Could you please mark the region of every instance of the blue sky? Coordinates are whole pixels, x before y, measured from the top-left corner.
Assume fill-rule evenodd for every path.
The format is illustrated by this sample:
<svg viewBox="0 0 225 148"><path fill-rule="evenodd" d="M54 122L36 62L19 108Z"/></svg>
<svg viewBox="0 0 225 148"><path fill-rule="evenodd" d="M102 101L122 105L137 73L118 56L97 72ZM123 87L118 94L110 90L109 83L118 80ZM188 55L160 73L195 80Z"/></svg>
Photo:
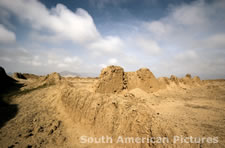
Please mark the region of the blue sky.
<svg viewBox="0 0 225 148"><path fill-rule="evenodd" d="M202 78L225 78L225 1L221 0L39 0L17 0L13 1L5 0L0 0L0 65L4 67L8 72L26 72L38 74L44 74L54 72L60 72L66 70L81 73L81 72L99 74L101 69L108 65L120 65L127 71L134 71L142 67L147 67L154 73L156 77L174 75L183 76L187 73L194 75L198 75Z"/></svg>

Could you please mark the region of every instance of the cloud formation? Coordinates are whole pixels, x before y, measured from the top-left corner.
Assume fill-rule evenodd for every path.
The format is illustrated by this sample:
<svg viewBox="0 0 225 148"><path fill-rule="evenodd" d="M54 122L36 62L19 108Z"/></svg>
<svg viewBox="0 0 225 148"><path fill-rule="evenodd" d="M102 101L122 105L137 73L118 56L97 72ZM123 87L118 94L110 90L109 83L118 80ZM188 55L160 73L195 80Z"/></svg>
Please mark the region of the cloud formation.
<svg viewBox="0 0 225 148"><path fill-rule="evenodd" d="M225 5L225 2L221 0L217 0L209 4L202 0L198 0L200 1L195 1L190 4L184 4L180 6L172 6L169 11L169 15L158 20L155 20L150 22L146 22L144 25L149 32L153 36L155 40L163 40L165 43L177 45L186 46L185 48L192 48L197 47L198 42L204 43L211 42L217 49L220 44L224 39L225 30L223 28L225 21L225 15L224 17L225 8L220 5Z"/></svg>
<svg viewBox="0 0 225 148"><path fill-rule="evenodd" d="M207 3L203 0L198 0L200 1L195 1L189 4L183 4L179 6L172 6L170 7L168 15L160 19L149 22L144 22L144 28L148 31L148 35L151 36L151 40L159 42L165 54L161 56L167 61L161 60L158 65L157 71L160 71L158 67L167 70L165 71L163 70L159 73L166 73L169 68L171 72L176 73L181 76L182 74L190 72L205 77L203 78L211 77L224 77L225 70L222 66L224 61L225 53L225 31L223 27L225 24L225 15L224 17L225 9L225 1L219 0L214 1L210 3ZM217 71L213 76L212 71ZM220 62L214 62L219 59ZM169 56L164 56L167 54Z"/></svg>
<svg viewBox="0 0 225 148"><path fill-rule="evenodd" d="M117 6L121 4L125 3L129 0L89 0L90 5L91 5L98 8L104 8L106 5Z"/></svg>
<svg viewBox="0 0 225 148"><path fill-rule="evenodd" d="M85 9L79 8L72 10L62 4L58 4L49 8L37 0L18 0L12 3L7 0L0 0L0 12L5 12L0 14L0 23L5 24L0 26L0 60L2 65L10 68L14 71L20 68L24 70L40 71L49 72L65 70L94 72L99 73L100 68L113 64L122 66L127 71L136 70L141 67L148 67L158 76L169 76L173 74L180 76L190 73L201 76L204 78L220 78L225 76L225 57L225 32L224 28L225 24L225 1L221 0L210 1L198 0L188 3L184 3L177 5L169 5L162 17L150 18L150 19L130 17L123 19L127 15L134 15L124 8L122 9L128 13L118 16L118 20L110 20L110 16L102 20L95 19ZM117 7L130 3L126 0L122 1L101 0L97 5L98 8L108 7L108 5ZM25 34L17 35L12 30L16 32L17 26L10 21L10 16L16 16L17 21L28 31ZM16 44L7 46L5 43L11 43L16 41ZM19 65L15 68L15 62ZM128 18L133 18L127 22ZM115 26L109 23L115 23ZM106 10L102 9L103 13Z"/></svg>
<svg viewBox="0 0 225 148"><path fill-rule="evenodd" d="M15 42L16 38L16 37L15 33L7 29L1 24L0 25L0 43L10 43Z"/></svg>
<svg viewBox="0 0 225 148"><path fill-rule="evenodd" d="M81 58L77 56L74 56L69 54L63 49L49 49L47 50L45 49L37 51L28 49L21 47L14 47L13 49L9 48L0 48L0 60L1 66L5 66L7 68L11 71L14 72L14 71L29 72L41 74L45 74L50 72L57 71L59 72L65 70L72 70L70 69L76 70L80 70L84 67L86 66L82 66L83 62Z"/></svg>
<svg viewBox="0 0 225 148"><path fill-rule="evenodd" d="M113 50L121 50L121 44L122 40L118 37L110 36L103 37L99 32L96 27L92 18L88 13L88 12L83 9L79 8L74 12L70 10L62 4L58 4L54 7L49 10L43 4L36 0L16 0L13 4L7 0L0 0L0 7L9 11L18 17L22 21L26 22L30 24L34 30L32 34L32 38L44 41L49 40L53 42L62 42L68 40L72 41L83 46L83 47L101 51L110 52ZM42 30L46 30L46 34L40 33L44 31Z"/></svg>
<svg viewBox="0 0 225 148"><path fill-rule="evenodd" d="M147 37L138 37L136 43L137 41L138 48L139 46L141 50L142 49L147 53L153 56L159 54L162 50L159 46L157 42L157 41L150 39Z"/></svg>

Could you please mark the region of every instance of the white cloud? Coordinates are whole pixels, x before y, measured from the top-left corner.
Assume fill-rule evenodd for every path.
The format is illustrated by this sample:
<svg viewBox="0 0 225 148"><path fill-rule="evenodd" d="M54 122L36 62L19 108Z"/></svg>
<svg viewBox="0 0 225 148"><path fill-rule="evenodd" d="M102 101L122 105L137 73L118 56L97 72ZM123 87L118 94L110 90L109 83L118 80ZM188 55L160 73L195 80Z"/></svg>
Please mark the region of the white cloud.
<svg viewBox="0 0 225 148"><path fill-rule="evenodd" d="M192 50L188 50L188 51L183 52L176 55L175 54L175 59L178 60L192 60L197 58L198 56L196 52Z"/></svg>
<svg viewBox="0 0 225 148"><path fill-rule="evenodd" d="M61 4L57 4L56 7L49 10L42 4L39 1L35 0L18 0L13 3L12 3L7 0L1 0L0 3L1 7L2 7L13 13L18 16L18 18L22 20L22 21L26 21L30 23L32 27L36 30L41 30L46 29L50 31L53 35L56 35L66 39L72 40L78 42L85 42L94 40L100 36L95 26L92 18L85 10L81 9L77 9L77 11L73 12L68 9L63 5Z"/></svg>
<svg viewBox="0 0 225 148"><path fill-rule="evenodd" d="M108 60L108 64L110 65L114 65L118 64L118 60L116 58L112 58Z"/></svg>
<svg viewBox="0 0 225 148"><path fill-rule="evenodd" d="M208 38L205 40L203 40L202 46L206 48L211 48L211 49L215 48L213 49L217 48L222 49L220 48L225 49L225 33L219 33L214 35L213 35Z"/></svg>
<svg viewBox="0 0 225 148"><path fill-rule="evenodd" d="M149 39L147 37L145 38L141 37L136 39L138 40L136 41L138 45L141 49L144 49L144 51L152 55L155 55L160 53L162 49L160 48L158 44L155 40Z"/></svg>
<svg viewBox="0 0 225 148"><path fill-rule="evenodd" d="M80 68L78 67L83 63L82 59L76 56L69 56L68 54L64 53L60 53L60 51L55 52L57 53L51 54L53 53L49 51L47 54L47 61L48 65L46 66L53 66L53 67L55 66L61 68L68 68L69 71L69 68L73 67L72 69L76 68Z"/></svg>
<svg viewBox="0 0 225 148"><path fill-rule="evenodd" d="M173 9L173 12L171 13L171 17L177 24L186 25L195 25L193 26L200 25L207 25L208 21L209 21L207 15L208 11L206 11L205 6L205 5L204 1L196 1L198 2L194 2L190 5L184 4L181 6Z"/></svg>
<svg viewBox="0 0 225 148"><path fill-rule="evenodd" d="M80 58L75 56L76 57L66 57L64 60L65 63L77 63L77 62L81 63L81 62Z"/></svg>
<svg viewBox="0 0 225 148"><path fill-rule="evenodd" d="M99 68L101 68L101 69L106 67L110 65L119 65L119 63L117 59L115 58L111 58L107 60L106 64L99 64Z"/></svg>
<svg viewBox="0 0 225 148"><path fill-rule="evenodd" d="M0 48L0 60L4 61L2 62L13 63L17 65L20 64L35 66L41 66L43 65L42 60L40 57L41 56L35 55L30 51L24 48L16 48L16 47L12 49L8 48L5 48L7 49Z"/></svg>
<svg viewBox="0 0 225 148"><path fill-rule="evenodd" d="M89 47L90 49L99 51L100 52L104 52L102 53L107 52L105 53L109 52L107 53L119 52L123 47L123 42L119 37L107 36L106 38L97 40L97 41L90 44Z"/></svg>
<svg viewBox="0 0 225 148"><path fill-rule="evenodd" d="M167 45L180 48L190 48L199 41L207 40L207 38L211 38L213 35L221 34L221 30L224 34L225 32L224 28L225 22L225 15L224 17L225 10L222 6L218 7L218 3L222 3L225 4L222 0L217 0L209 4L203 0L199 0L188 4L183 4L179 6L172 6L169 10L168 15L158 20L153 21L144 23L144 27L148 30L152 38L158 41L160 41ZM213 40L211 40L213 45L217 45Z"/></svg>
<svg viewBox="0 0 225 148"><path fill-rule="evenodd" d="M11 58L7 57L0 57L0 60L7 62L11 62L13 60Z"/></svg>
<svg viewBox="0 0 225 148"><path fill-rule="evenodd" d="M39 66L43 66L43 64L40 59L39 56L34 55L30 53L27 54L30 56L17 56L15 60L16 61L19 63L27 65L36 66L34 67ZM22 52L24 51L19 51Z"/></svg>
<svg viewBox="0 0 225 148"><path fill-rule="evenodd" d="M225 32L224 28L225 24L225 0L216 0L209 3L203 0L199 0L189 3L184 3L181 5L175 6L171 6L168 12L168 15L157 20L152 21L143 23L144 30L142 34L146 35L156 42L160 43L159 45L163 48L160 60L154 65L159 73L161 71L165 76L165 73L172 72L169 74L176 74L181 76L186 73L192 73L205 77L203 78L216 77L223 77L225 70L224 65L224 61L225 53Z"/></svg>
<svg viewBox="0 0 225 148"><path fill-rule="evenodd" d="M166 24L160 21L152 21L151 23L147 23L143 25L148 29L146 30L148 30L153 33L155 34L153 35L157 35L161 37L161 36L169 33L172 32L172 27L168 24Z"/></svg>
<svg viewBox="0 0 225 148"><path fill-rule="evenodd" d="M32 60L31 61L31 65L36 66L42 66L43 65L40 60L40 57L38 56L34 56Z"/></svg>
<svg viewBox="0 0 225 148"><path fill-rule="evenodd" d="M7 0L0 0L0 7L4 8L13 13L21 20L27 22L32 26L34 30L31 34L31 38L36 39L43 41L57 42L61 42L65 40L70 40L83 46L83 47L92 49L93 52L97 51L98 52L111 52L117 51L122 49L122 40L118 37L111 36L103 37L98 31L91 16L85 10L80 8L73 12L65 6L61 4L57 4L56 7L50 9L50 10L46 8L43 4L36 0L18 0L12 3ZM43 32L48 32L44 34Z"/></svg>
<svg viewBox="0 0 225 148"><path fill-rule="evenodd" d="M107 67L107 65L103 64L99 64L99 66L101 69Z"/></svg>
<svg viewBox="0 0 225 148"><path fill-rule="evenodd" d="M17 69L19 68L23 70L32 69L37 72L38 69L40 74L44 71L49 72L47 73L52 72L57 71L55 72L60 72L64 70L75 71L79 71L85 66L82 59L79 57L70 55L68 52L63 49L48 49L50 50L42 49L38 51L36 50L29 50L25 48L16 48L16 47L12 49L10 48L1 48L0 46L0 58L1 64L14 65L11 71L16 71L13 69Z"/></svg>
<svg viewBox="0 0 225 148"><path fill-rule="evenodd" d="M56 65L60 68L64 68L69 66L68 65L63 63L60 63Z"/></svg>
<svg viewBox="0 0 225 148"><path fill-rule="evenodd" d="M7 29L1 24L0 25L0 43L11 43L15 41L16 40L16 36L15 33Z"/></svg>

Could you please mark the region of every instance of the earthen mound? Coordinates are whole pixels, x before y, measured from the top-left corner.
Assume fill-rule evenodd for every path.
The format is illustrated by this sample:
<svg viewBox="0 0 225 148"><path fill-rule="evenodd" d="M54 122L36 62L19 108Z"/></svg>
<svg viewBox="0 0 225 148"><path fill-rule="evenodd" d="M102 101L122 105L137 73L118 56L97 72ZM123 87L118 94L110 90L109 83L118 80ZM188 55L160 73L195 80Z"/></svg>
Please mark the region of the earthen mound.
<svg viewBox="0 0 225 148"><path fill-rule="evenodd" d="M124 72L123 68L122 68L118 66L110 66L108 67L103 69L101 72L99 80L97 83L96 88L96 92L103 93L117 93L122 91L123 90L131 90L135 88L139 88L147 92L153 92L158 90L159 88L160 90L160 85L158 81L150 70L146 68L142 68L135 72Z"/></svg>
<svg viewBox="0 0 225 148"><path fill-rule="evenodd" d="M102 69L99 79L98 83L96 85L96 92L103 93L113 93L122 91L125 88L124 83L124 72L123 68L122 68L118 66L109 66L109 67Z"/></svg>
<svg viewBox="0 0 225 148"><path fill-rule="evenodd" d="M59 73L54 72L54 73L49 74L43 78L41 79L43 79L42 82L46 85L52 85L56 84L62 80L62 78L59 74Z"/></svg>
<svg viewBox="0 0 225 148"><path fill-rule="evenodd" d="M194 82L201 84L202 82L200 78L201 77L195 76L193 79Z"/></svg>
<svg viewBox="0 0 225 148"><path fill-rule="evenodd" d="M196 76L192 78L191 74L186 74L186 76L185 77L180 79L180 83L182 83L186 85L192 86L201 85L202 84L202 80L201 82L200 77Z"/></svg>
<svg viewBox="0 0 225 148"><path fill-rule="evenodd" d="M21 73L16 72L14 73L13 74L13 78L18 79L28 79Z"/></svg>
<svg viewBox="0 0 225 148"><path fill-rule="evenodd" d="M191 74L186 74L185 77L181 78L179 81L180 83L184 83L183 84L192 86L193 84L192 77L191 79Z"/></svg>
<svg viewBox="0 0 225 148"><path fill-rule="evenodd" d="M179 80L178 77L177 77L173 75L171 75L170 80L176 84L179 84Z"/></svg>
<svg viewBox="0 0 225 148"><path fill-rule="evenodd" d="M186 78L190 78L191 79L192 78L191 74L186 74L185 76Z"/></svg>
<svg viewBox="0 0 225 148"><path fill-rule="evenodd" d="M162 135L168 136L169 140L173 136L170 132L176 133L177 131L173 130L165 125L160 119L159 121L158 115L149 103L147 103L147 100L143 99L142 96L148 94L141 89L137 88L131 90L132 93L126 93L123 95L119 94L103 94L99 93L91 92L86 89L75 88L66 84L62 84L59 88L57 97L58 99L57 105L61 105L66 112L73 121L74 123L83 128L87 129L91 129L91 133L86 134L92 137L99 137L103 135L108 135L114 138L113 141L119 136L130 137L147 137L145 136L156 137ZM146 142L141 144L135 144L135 147L147 147L149 146ZM134 143L132 143L125 146L134 147Z"/></svg>
<svg viewBox="0 0 225 148"><path fill-rule="evenodd" d="M146 68L142 68L135 72L128 72L124 75L126 75L127 85L128 90L131 90L135 88L139 88L147 92L152 92L156 91L160 88L160 84L159 81L158 81L150 70Z"/></svg>
<svg viewBox="0 0 225 148"><path fill-rule="evenodd" d="M17 79L37 79L40 77L38 75L27 73L19 73L17 72L13 74L13 77Z"/></svg>
<svg viewBox="0 0 225 148"><path fill-rule="evenodd" d="M84 89L76 89L67 85L65 85L60 88L60 99L62 104L68 113L75 123L78 123L82 125L86 128L91 129L95 134L95 136L107 135L111 135L116 137L120 135L139 136L145 136L152 133L148 132L151 130L151 125L153 117L156 113L143 102L142 102L132 94L126 94L123 96L102 94L90 92Z"/></svg>
<svg viewBox="0 0 225 148"><path fill-rule="evenodd" d="M170 85L170 81L169 78L165 77L159 77L158 80L160 84L160 88L162 89L166 88L167 85Z"/></svg>
<svg viewBox="0 0 225 148"><path fill-rule="evenodd" d="M23 73L22 75L27 79L38 79L40 77L38 75L27 73Z"/></svg>
<svg viewBox="0 0 225 148"><path fill-rule="evenodd" d="M148 93L156 92L160 89L164 89L168 86L176 87L197 86L201 84L202 84L202 82L199 77L196 77L192 78L191 74L186 74L186 76L182 78L179 78L173 75L172 74L170 78L164 77L162 77L157 79L154 75L150 70L146 68L142 68L138 70L135 72L124 72L123 68L122 68L118 66L110 66L102 70L98 81L96 84L96 92L101 93L118 93L124 91L129 91L136 88L142 89L144 91Z"/></svg>

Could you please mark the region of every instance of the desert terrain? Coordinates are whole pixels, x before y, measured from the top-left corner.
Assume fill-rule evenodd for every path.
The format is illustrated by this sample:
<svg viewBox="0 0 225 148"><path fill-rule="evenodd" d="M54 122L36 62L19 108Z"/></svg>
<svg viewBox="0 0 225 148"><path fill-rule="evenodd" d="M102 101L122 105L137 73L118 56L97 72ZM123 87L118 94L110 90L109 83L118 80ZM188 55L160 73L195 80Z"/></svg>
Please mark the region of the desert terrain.
<svg viewBox="0 0 225 148"><path fill-rule="evenodd" d="M203 148L219 147L224 147L225 143L225 80L201 80L196 76L194 77L188 74L182 78L178 78L172 75L170 78L165 77L157 78L149 69L145 68L140 69L135 72L124 72L123 68L116 66L110 66L103 69L99 77L95 78L67 77L62 77L57 73L53 73L46 76L40 76L29 74L24 74L16 73L11 77L7 76L3 68L1 68L1 95L0 110L1 114L0 131L0 147L5 148L42 148L40 147L53 148L57 147L64 148L92 148L119 147L123 148L172 147ZM136 142L118 143L117 142L119 136L128 137L147 137L143 143ZM163 137L168 139L168 143L156 142L160 139L155 138L150 142L146 141L152 137ZM82 136L98 138L98 142L91 141L87 142L81 141ZM109 143L99 140L103 136L112 137L113 142ZM189 138L182 142L182 138L191 137L196 138L192 144ZM180 139L174 141L175 136ZM207 142L207 137L211 137Z"/></svg>

